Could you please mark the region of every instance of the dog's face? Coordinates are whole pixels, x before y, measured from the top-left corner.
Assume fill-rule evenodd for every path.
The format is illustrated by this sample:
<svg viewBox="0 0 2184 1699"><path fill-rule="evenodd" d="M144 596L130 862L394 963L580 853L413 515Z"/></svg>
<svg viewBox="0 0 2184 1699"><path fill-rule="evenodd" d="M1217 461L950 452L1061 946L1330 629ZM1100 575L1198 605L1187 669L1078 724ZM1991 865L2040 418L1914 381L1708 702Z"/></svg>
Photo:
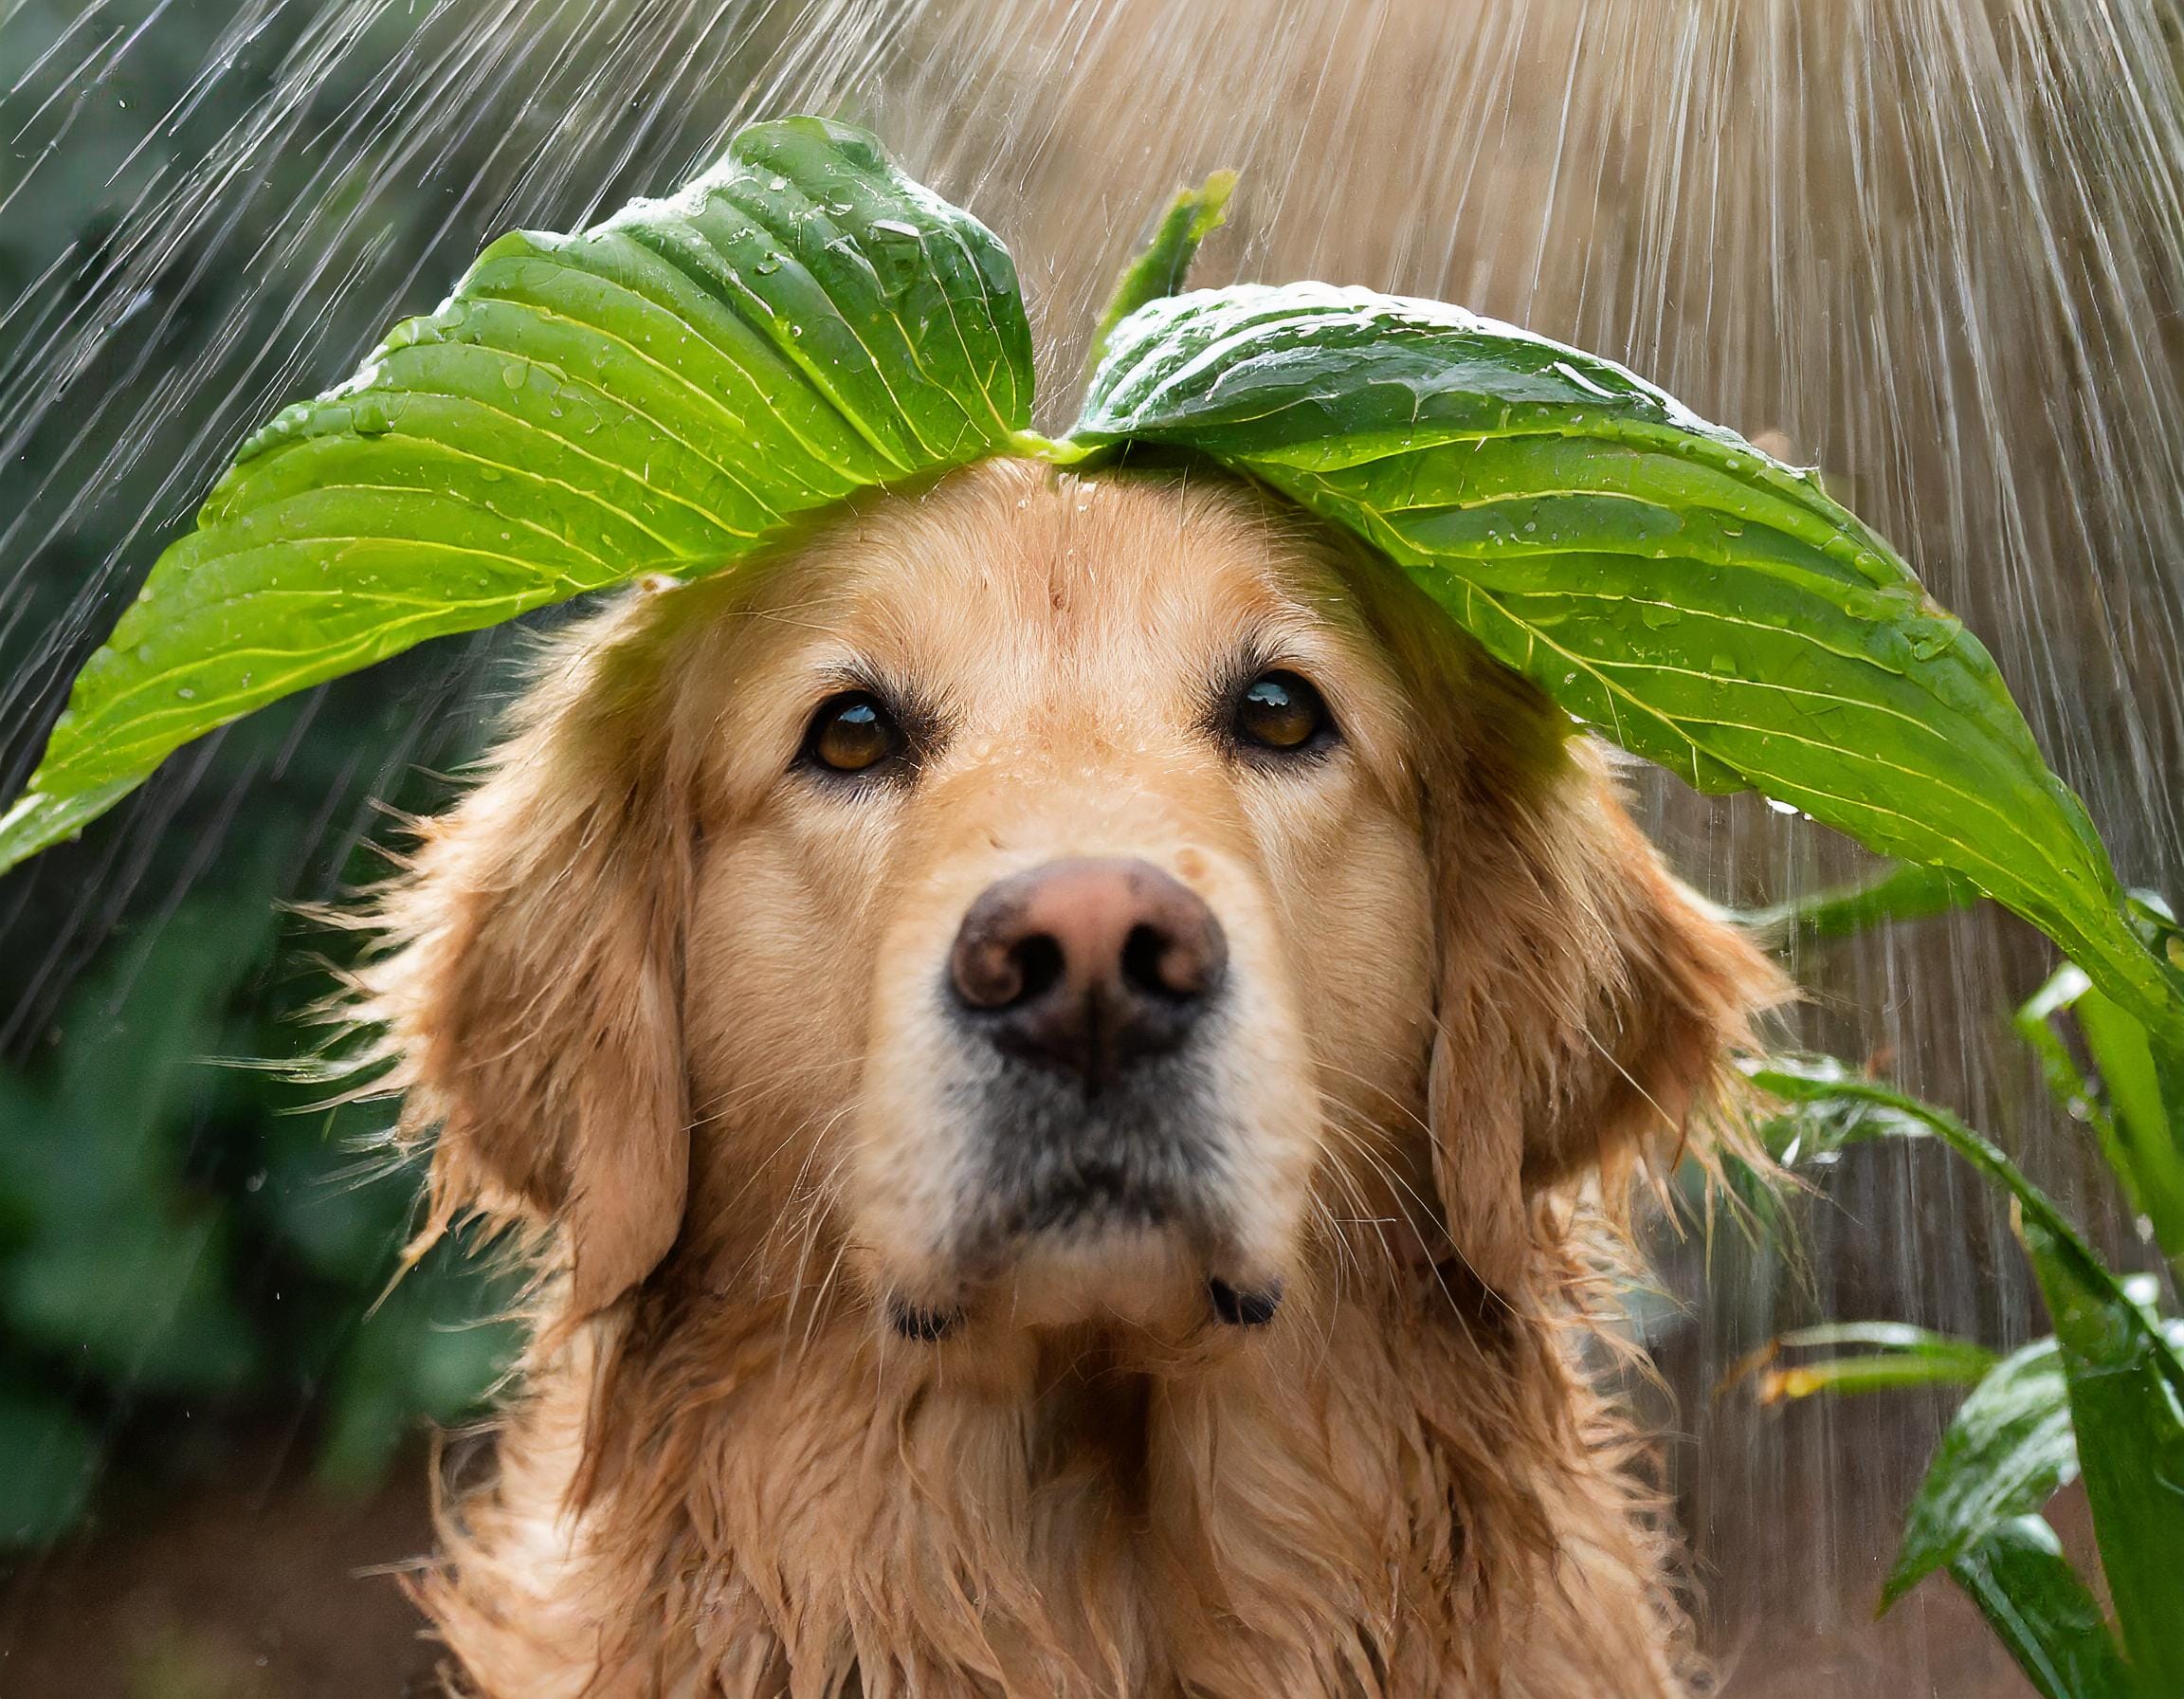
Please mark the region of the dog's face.
<svg viewBox="0 0 2184 1699"><path fill-rule="evenodd" d="M564 649L491 779L431 835L391 918L410 945L381 971L379 999L408 1054L415 1113L441 1122L440 1192L561 1225L581 1307L604 1306L675 1250L712 1278L813 1287L845 1270L869 1293L874 1323L914 1340L1114 1318L1166 1333L1272 1321L1287 1294L1323 1291L1361 1241L1387 1258L1436 1261L1452 1249L1499 1288L1521 1281L1529 1191L1655 1134L1673 1135L1771 977L1668 882L1565 726L1530 690L1481 658L1384 564L1356 558L1241 486L1201 476L1077 480L1008 462L876 499L761 570L636 597Z"/></svg>
<svg viewBox="0 0 2184 1699"><path fill-rule="evenodd" d="M1381 1125L1421 1114L1430 1012L1431 904L1408 695L1336 562L1225 485L1067 483L1011 466L867 508L707 625L729 657L713 684L719 758L693 906L684 994L703 1151L741 1152L769 1133L834 1172L851 1256L902 1330L933 1335L995 1311L1030 1323L1114 1309L1138 1317L1266 1316L1291 1280L1329 1149L1344 1138L1370 1162Z"/></svg>

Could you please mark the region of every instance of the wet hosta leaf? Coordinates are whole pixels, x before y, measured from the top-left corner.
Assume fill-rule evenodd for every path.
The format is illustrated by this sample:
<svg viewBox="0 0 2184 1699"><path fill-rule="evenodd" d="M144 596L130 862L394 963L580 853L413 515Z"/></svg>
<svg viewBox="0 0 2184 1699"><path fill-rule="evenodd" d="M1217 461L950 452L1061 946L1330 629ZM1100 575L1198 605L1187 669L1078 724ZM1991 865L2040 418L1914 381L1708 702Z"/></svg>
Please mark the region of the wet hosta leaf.
<svg viewBox="0 0 2184 1699"><path fill-rule="evenodd" d="M189 534L160 557L138 598L82 672L29 790L0 821L0 868L67 834L119 798L177 745L268 702L446 632L470 630L646 572L700 573L737 559L792 519L853 489L994 453L1028 422L1031 396L1030 340L1011 261L988 229L904 176L869 136L819 119L794 119L744 129L719 164L671 198L635 203L581 235L513 233L491 245L437 312L398 325L353 379L287 411L245 444Z"/></svg>
<svg viewBox="0 0 2184 1699"><path fill-rule="evenodd" d="M1756 787L1890 855L1955 870L2039 925L2139 1016L2184 1046L2184 995L2132 931L2109 861L2077 799L2051 775L1984 648L1927 597L1903 560L1807 474L1780 465L1615 364L1445 304L1303 283L1203 291L1153 301L1115 327L1072 440L1088 447L1146 440L1195 448L1264 481L1385 550L1488 649L1588 724L1709 791Z"/></svg>
<svg viewBox="0 0 2184 1699"><path fill-rule="evenodd" d="M2000 1525L1951 1563L1950 1571L2045 1699L2131 1699L2134 1690L2098 1602L2064 1556L2051 1528L2038 1516L2027 1515Z"/></svg>
<svg viewBox="0 0 2184 1699"><path fill-rule="evenodd" d="M2079 1471L2065 1374L2056 1342L2048 1338L2023 1348L1994 1367L1965 1398L1944 1434L1907 1512L1903 1536L1884 1593L1884 1605L1892 1603L1931 1572L1956 1562L2005 1524L2037 1511Z"/></svg>

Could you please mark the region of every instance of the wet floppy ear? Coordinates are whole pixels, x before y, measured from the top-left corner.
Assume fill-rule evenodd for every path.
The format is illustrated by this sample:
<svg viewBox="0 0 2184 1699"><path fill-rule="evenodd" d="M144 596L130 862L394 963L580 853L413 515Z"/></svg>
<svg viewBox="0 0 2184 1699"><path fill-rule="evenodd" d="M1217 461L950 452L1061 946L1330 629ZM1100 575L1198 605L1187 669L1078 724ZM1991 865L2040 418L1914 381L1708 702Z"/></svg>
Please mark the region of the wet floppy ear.
<svg viewBox="0 0 2184 1699"><path fill-rule="evenodd" d="M377 916L390 946L362 975L363 1015L381 1026L406 1099L400 1132L410 1140L432 1134L429 1233L473 1208L495 1223L551 1231L579 1316L603 1308L649 1273L674 1242L682 1217L690 1145L681 1013L682 924L693 851L689 810L665 758L665 719L651 701L652 664L629 606L592 624L551 652L484 780L449 813L427 823L410 870L382 896Z"/></svg>
<svg viewBox="0 0 2184 1699"><path fill-rule="evenodd" d="M1770 962L1674 879L1623 809L1597 747L1564 736L1529 688L1514 681L1471 751L1452 751L1438 780L1429 776L1429 847L1436 867L1439 979L1429 1092L1436 1177L1456 1248L1485 1284L1508 1295L1522 1289L1540 1239L1539 1193L1598 1169L1609 1206L1619 1204L1639 1163L1672 1160L1684 1140L1702 1134L1729 1084L1728 1052L1747 1041L1754 1016L1783 998L1787 985Z"/></svg>

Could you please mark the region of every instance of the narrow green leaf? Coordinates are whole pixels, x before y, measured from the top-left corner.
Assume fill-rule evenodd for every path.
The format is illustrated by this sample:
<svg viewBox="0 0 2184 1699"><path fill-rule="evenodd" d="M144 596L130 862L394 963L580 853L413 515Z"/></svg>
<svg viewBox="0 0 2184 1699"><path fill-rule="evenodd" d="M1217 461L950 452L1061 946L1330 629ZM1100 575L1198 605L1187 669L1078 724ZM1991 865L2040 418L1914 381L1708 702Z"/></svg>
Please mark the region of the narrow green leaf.
<svg viewBox="0 0 2184 1699"><path fill-rule="evenodd" d="M2078 1462L2064 1367L2055 1340L2046 1339L2025 1347L2000 1362L1974 1388L1947 1427L1906 1513L1904 1532L1881 1600L1884 1611L1931 1572L1956 1563L2006 1524L2040 1510L2059 1489L2077 1476Z"/></svg>
<svg viewBox="0 0 2184 1699"><path fill-rule="evenodd" d="M2028 1233L2036 1226L2048 1236L2050 1256L2067 1260L2075 1288L2098 1298L2099 1310L2147 1349L2147 1361L2178 1397L2184 1397L2184 1362L2160 1323L2134 1300L2126 1287L2103 1265L2055 1205L1997 1146L1945 1109L1921 1102L1865 1077L1837 1059L1822 1055L1774 1054L1748 1065L1744 1071L1755 1086L1785 1105L1758 1130L1771 1155L1786 1167L1826 1162L1849 1145L1889 1138L1935 1138L2015 1198Z"/></svg>
<svg viewBox="0 0 2184 1699"><path fill-rule="evenodd" d="M1828 888L1795 900L1743 911L1737 916L1739 924L1760 936L1787 941L1789 938L1831 939L1857 935L1881 924L1927 919L1969 905L1979 899L1978 887L1968 878L1943 868L1906 863L1893 867L1870 881Z"/></svg>
<svg viewBox="0 0 2184 1699"><path fill-rule="evenodd" d="M1781 465L1615 364L1451 306L1313 283L1202 291L1152 301L1116 326L1072 439L1089 446L1145 441L1188 447L1264 481L1389 554L1495 657L1528 676L1574 717L1709 791L1754 787L1891 855L1957 872L2048 932L2122 1004L2184 1052L2184 989L2135 933L2106 855L2077 799L2048 770L1987 651L1930 597L1889 545L1826 495L1814 476Z"/></svg>
<svg viewBox="0 0 2184 1699"><path fill-rule="evenodd" d="M1994 1354L1974 1342L1895 1322L1829 1323L1782 1333L1737 1366L1722 1382L1724 1387L1754 1374L1758 1375L1758 1400L1765 1405L1826 1394L1846 1395L1935 1385L1970 1385L1981 1379L1997 1362ZM1783 1361L1784 1353L1844 1346L1869 1347L1860 1355Z"/></svg>
<svg viewBox="0 0 2184 1699"><path fill-rule="evenodd" d="M1950 1572L2045 1699L2131 1699L2132 1684L2097 1600L2065 1558L2051 1528L2039 1516L2028 1515L2001 1524L1950 1564Z"/></svg>
<svg viewBox="0 0 2184 1699"><path fill-rule="evenodd" d="M1847 1357L1812 1360L1772 1369L1760 1379L1759 1402L1793 1401L1824 1394L1841 1396L1945 1385L1964 1385L1975 1378L1976 1370L1967 1360L1891 1352L1877 1352Z"/></svg>
<svg viewBox="0 0 2184 1699"><path fill-rule="evenodd" d="M2017 1012L2013 1022L2039 1060L2047 1087L2059 1105L2091 1127L2135 1212L2147 1216L2171 1264L2184 1268L2184 1058L2156 1051L2145 1026L2096 989L2077 966L2066 962ZM2084 1077L2056 1024L2065 1013L2075 1015L2101 1078L2098 1087Z"/></svg>
<svg viewBox="0 0 2184 1699"><path fill-rule="evenodd" d="M2137 1206L2151 1220L2157 1240L2172 1262L2184 1267L2184 1052L2156 1053L2145 1025L2097 988L2086 991L2072 1009L2084 1036L2111 1110L2114 1149L2111 1160L2127 1183Z"/></svg>
<svg viewBox="0 0 2184 1699"><path fill-rule="evenodd" d="M262 704L444 633L474 629L650 572L716 571L849 490L1002 453L1029 420L1032 380L1029 333L1010 256L987 228L905 176L870 136L828 120L801 117L742 130L719 163L669 199L639 201L576 236L519 231L493 243L436 312L397 325L352 380L285 411L244 444L189 535L171 546L81 678L27 792L0 818L0 869L74 831L120 797L177 746Z"/></svg>
<svg viewBox="0 0 2184 1699"><path fill-rule="evenodd" d="M1175 295L1182 287L1198 248L1207 235L1226 222L1226 208L1237 182L1237 173L1224 170L1210 174L1199 188L1180 190L1164 214L1150 244L1123 270L1095 327L1086 368L1095 371L1105 356L1114 329L1124 319L1152 301Z"/></svg>
<svg viewBox="0 0 2184 1699"><path fill-rule="evenodd" d="M2070 1413L2103 1567L2138 1691L2147 1699L2184 1693L2184 1379L2167 1337L2078 1247L2029 1215L2024 1233L2054 1325L2069 1391Z"/></svg>

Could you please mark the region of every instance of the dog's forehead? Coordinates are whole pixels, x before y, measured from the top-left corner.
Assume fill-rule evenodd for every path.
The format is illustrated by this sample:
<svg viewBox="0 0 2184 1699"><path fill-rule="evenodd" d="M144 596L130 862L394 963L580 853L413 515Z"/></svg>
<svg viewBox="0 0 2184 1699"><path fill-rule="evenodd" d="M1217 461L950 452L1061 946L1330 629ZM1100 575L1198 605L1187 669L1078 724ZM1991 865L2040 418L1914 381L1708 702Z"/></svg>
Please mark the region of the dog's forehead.
<svg viewBox="0 0 2184 1699"><path fill-rule="evenodd" d="M830 541L829 624L840 640L883 667L929 675L981 670L1007 657L1146 676L1196 673L1247 651L1311 653L1366 644L1365 625L1339 570L1274 503L1218 475L1075 477L1027 462L998 462L956 474L919 495L887 494L867 502Z"/></svg>

